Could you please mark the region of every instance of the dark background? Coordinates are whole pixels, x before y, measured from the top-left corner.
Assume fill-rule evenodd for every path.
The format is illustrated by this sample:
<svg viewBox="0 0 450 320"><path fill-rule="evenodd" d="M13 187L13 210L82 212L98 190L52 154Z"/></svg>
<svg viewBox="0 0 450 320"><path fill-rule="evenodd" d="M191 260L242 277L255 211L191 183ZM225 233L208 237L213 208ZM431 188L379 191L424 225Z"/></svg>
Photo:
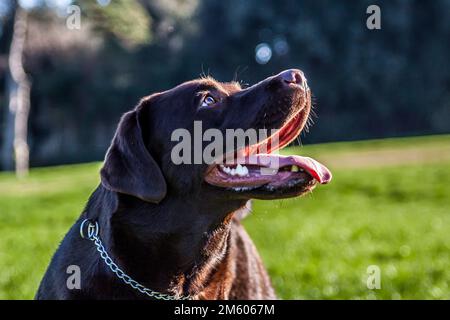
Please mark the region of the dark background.
<svg viewBox="0 0 450 320"><path fill-rule="evenodd" d="M252 84L284 69L295 67L303 70L313 91L317 117L311 131L303 136L302 141L308 143L442 133L450 133L450 1L348 1L188 0L97 1L74 1L82 8L81 30L68 30L62 8L53 6L51 1L27 0L29 19L26 49L24 59L25 68L32 81L29 133L31 165L36 166L97 160L102 159L111 139L120 115L133 107L142 96L172 87L186 80L208 74L223 82L236 79L246 84ZM0 145L3 141L7 109L7 59L12 27L11 9L16 3L12 0L0 0ZM368 30L366 26L366 9L372 3L381 7L381 30ZM255 47L264 42L272 51L272 58L262 65L255 60Z"/></svg>

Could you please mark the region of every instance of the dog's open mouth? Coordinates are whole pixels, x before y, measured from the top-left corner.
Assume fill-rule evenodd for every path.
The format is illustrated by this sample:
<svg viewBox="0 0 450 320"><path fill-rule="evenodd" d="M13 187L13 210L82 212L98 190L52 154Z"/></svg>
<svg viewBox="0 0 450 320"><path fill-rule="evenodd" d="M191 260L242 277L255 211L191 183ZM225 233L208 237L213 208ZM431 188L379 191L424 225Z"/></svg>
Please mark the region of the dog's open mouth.
<svg viewBox="0 0 450 320"><path fill-rule="evenodd" d="M290 144L300 133L302 129L302 125L305 116L304 112L300 111L289 120L273 135L263 141L235 152L231 159L225 157L224 163L214 164L209 167L204 180L211 185L224 188L231 189L238 192L259 191L273 192L277 191L284 192L297 191L293 195L302 193L311 189L316 183L325 184L331 181L332 174L325 166L312 158L295 155L283 156L272 153Z"/></svg>

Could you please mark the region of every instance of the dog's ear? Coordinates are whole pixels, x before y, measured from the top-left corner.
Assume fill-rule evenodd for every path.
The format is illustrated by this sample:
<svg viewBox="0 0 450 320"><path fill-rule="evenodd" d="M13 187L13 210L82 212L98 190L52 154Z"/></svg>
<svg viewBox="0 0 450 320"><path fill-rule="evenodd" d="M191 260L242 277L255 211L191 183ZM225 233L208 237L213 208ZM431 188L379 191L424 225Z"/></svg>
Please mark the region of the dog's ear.
<svg viewBox="0 0 450 320"><path fill-rule="evenodd" d="M116 192L131 195L148 202L158 203L165 197L167 190L166 183L160 168L147 149L143 139L143 133L139 119L139 109L125 113L120 122L115 135L106 155L103 167L100 172L102 185L107 189Z"/></svg>

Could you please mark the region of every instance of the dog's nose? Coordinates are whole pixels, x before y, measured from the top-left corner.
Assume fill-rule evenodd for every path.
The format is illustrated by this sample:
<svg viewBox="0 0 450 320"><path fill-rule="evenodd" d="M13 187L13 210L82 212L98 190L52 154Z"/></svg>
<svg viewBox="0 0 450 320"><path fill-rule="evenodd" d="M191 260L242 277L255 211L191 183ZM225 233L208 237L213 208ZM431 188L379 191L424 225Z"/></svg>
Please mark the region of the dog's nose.
<svg viewBox="0 0 450 320"><path fill-rule="evenodd" d="M297 69L291 69L283 71L279 75L279 76L283 81L284 83L289 84L296 84L306 88L306 80L304 76L303 72Z"/></svg>

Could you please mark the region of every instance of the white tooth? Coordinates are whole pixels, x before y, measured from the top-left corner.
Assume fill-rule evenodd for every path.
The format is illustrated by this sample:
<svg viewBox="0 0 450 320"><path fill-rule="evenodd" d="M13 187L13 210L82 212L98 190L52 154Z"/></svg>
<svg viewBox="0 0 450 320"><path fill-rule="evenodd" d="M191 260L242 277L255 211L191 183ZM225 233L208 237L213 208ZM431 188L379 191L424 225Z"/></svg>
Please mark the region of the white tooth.
<svg viewBox="0 0 450 320"><path fill-rule="evenodd" d="M249 172L247 167L246 166L242 166L242 172L245 177L246 174L247 176Z"/></svg>
<svg viewBox="0 0 450 320"><path fill-rule="evenodd" d="M236 170L235 169L231 169L230 173L232 173L230 174L234 176L236 174Z"/></svg>
<svg viewBox="0 0 450 320"><path fill-rule="evenodd" d="M236 174L238 174L240 176L244 175L243 174L243 168L239 163L236 168Z"/></svg>

